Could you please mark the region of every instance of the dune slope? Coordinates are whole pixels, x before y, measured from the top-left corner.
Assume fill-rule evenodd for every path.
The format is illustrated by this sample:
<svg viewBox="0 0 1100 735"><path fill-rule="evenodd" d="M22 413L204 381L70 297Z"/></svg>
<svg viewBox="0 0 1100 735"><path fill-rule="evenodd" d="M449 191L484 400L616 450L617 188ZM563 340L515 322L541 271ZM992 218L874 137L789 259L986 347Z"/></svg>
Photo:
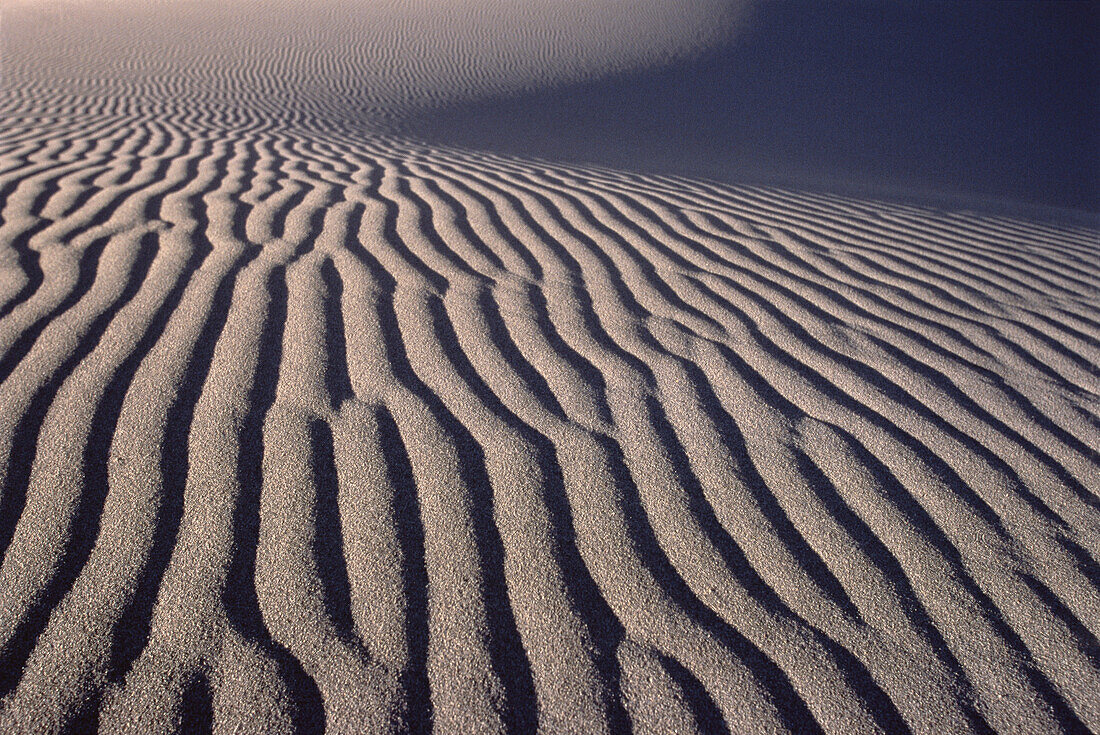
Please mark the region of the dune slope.
<svg viewBox="0 0 1100 735"><path fill-rule="evenodd" d="M361 131L263 108L122 82L103 93L30 81L30 71L3 88L0 181L0 731L437 732L1081 732L1100 729L1100 420L1100 231L1094 228L489 155Z"/></svg>

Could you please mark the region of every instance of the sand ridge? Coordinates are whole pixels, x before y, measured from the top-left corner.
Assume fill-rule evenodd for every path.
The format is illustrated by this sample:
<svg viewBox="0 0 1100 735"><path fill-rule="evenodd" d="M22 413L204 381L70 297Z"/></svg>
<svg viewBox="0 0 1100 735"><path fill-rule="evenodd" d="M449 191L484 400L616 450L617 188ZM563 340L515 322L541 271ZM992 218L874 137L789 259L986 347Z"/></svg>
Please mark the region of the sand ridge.
<svg viewBox="0 0 1100 735"><path fill-rule="evenodd" d="M0 730L15 732L494 732L1083 732L1100 728L1100 599L1096 560L1100 554L1100 229L493 155L353 130L309 111L137 85L123 73L99 94L26 75L3 87L0 151Z"/></svg>

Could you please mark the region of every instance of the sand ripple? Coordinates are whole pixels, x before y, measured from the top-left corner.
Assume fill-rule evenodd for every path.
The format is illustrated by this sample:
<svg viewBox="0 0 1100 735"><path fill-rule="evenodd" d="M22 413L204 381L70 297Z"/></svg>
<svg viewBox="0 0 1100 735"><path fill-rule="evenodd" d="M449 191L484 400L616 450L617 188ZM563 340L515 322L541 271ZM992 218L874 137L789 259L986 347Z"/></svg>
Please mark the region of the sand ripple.
<svg viewBox="0 0 1100 735"><path fill-rule="evenodd" d="M43 104L9 93L0 143L0 731L223 732L542 731L551 732L1079 732L1100 729L1100 421L1100 233L1095 229L497 157L268 119L252 108L69 94Z"/></svg>

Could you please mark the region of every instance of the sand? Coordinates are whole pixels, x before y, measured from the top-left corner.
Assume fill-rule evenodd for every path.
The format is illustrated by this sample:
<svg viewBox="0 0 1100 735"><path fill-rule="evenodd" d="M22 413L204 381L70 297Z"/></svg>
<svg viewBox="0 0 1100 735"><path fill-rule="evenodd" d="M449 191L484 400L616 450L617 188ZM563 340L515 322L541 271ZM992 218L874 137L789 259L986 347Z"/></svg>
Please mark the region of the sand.
<svg viewBox="0 0 1100 735"><path fill-rule="evenodd" d="M434 144L399 133L410 109L643 68L725 38L750 10L703 2L683 18L656 1L623 19L624 6L598 6L579 35L551 0L470 13L470 3L342 4L19 0L0 9L0 732L616 732L1043 733L1100 731L1100 230L1094 217L1022 217L583 165Z"/></svg>

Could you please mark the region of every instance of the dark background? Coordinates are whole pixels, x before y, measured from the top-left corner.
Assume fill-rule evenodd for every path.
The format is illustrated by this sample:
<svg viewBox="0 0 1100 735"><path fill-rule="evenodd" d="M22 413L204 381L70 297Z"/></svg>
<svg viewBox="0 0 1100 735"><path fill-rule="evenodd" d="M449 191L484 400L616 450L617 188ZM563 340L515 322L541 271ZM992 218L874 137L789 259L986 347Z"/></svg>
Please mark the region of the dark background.
<svg viewBox="0 0 1100 735"><path fill-rule="evenodd" d="M1100 3L977 1L924 2L780 1L763 3L750 25L725 47L666 67L587 83L424 111L409 122L408 132L432 142L578 162L598 163L632 170L704 176L739 184L767 184L916 200L1027 204L1100 212L1097 37Z"/></svg>

